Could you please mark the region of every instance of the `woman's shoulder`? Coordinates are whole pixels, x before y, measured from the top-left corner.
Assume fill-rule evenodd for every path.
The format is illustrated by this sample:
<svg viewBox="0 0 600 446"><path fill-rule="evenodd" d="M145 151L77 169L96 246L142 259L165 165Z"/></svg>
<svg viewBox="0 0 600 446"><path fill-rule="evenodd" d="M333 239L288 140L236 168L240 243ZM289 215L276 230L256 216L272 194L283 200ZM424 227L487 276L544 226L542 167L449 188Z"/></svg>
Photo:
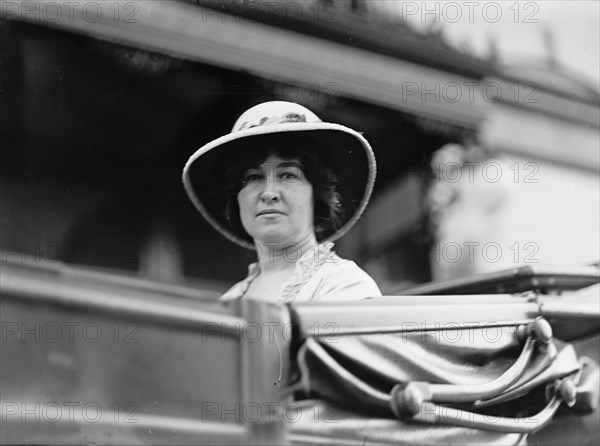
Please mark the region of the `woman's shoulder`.
<svg viewBox="0 0 600 446"><path fill-rule="evenodd" d="M344 259L336 255L333 262L329 262L324 265L323 272L327 277L338 278L345 281L346 283L356 281L366 281L375 284L375 283L371 276L353 261L352 260Z"/></svg>
<svg viewBox="0 0 600 446"><path fill-rule="evenodd" d="M238 282L228 289L218 300L224 301L235 300L240 298L244 296L250 285L253 280L255 279L259 272L259 268L257 263L253 263L248 266L248 274L246 278Z"/></svg>
<svg viewBox="0 0 600 446"><path fill-rule="evenodd" d="M370 275L357 265L354 261L341 258L337 254L333 254L323 265L320 272L321 280L321 290L320 297L313 300L325 300L338 299L342 300L353 299L381 296L381 291Z"/></svg>

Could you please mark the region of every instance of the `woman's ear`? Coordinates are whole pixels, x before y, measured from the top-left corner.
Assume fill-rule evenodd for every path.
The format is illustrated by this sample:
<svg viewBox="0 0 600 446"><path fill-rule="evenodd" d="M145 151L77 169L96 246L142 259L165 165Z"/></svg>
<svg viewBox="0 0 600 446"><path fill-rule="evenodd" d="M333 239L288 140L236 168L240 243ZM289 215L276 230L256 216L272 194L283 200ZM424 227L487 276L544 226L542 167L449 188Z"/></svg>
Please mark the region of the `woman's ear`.
<svg viewBox="0 0 600 446"><path fill-rule="evenodd" d="M225 207L225 217L230 227L233 228L234 226L234 213L236 212L235 207L233 202L235 198L229 198Z"/></svg>

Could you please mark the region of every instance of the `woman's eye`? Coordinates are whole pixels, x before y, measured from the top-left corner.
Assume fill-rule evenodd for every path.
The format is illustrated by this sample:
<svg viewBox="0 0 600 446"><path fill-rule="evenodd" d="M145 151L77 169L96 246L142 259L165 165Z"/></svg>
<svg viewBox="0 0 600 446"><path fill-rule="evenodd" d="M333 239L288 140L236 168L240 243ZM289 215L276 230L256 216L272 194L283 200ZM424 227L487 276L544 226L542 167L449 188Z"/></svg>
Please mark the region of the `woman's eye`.
<svg viewBox="0 0 600 446"><path fill-rule="evenodd" d="M256 182L261 180L263 176L260 174L248 174L244 177L243 182L244 185L249 183Z"/></svg>
<svg viewBox="0 0 600 446"><path fill-rule="evenodd" d="M282 172L279 176L281 179L288 180L295 180L299 179L299 176L297 174L287 171L286 172Z"/></svg>

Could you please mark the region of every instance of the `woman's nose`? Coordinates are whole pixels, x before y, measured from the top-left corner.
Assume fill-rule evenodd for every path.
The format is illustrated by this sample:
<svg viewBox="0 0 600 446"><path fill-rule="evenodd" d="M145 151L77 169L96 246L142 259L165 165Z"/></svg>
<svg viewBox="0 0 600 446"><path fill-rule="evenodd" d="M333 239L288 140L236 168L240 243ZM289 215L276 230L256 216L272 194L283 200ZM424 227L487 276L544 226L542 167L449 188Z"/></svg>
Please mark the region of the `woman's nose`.
<svg viewBox="0 0 600 446"><path fill-rule="evenodd" d="M274 203L279 201L280 197L278 193L273 191L265 190L261 195L261 201L264 203Z"/></svg>
<svg viewBox="0 0 600 446"><path fill-rule="evenodd" d="M263 203L272 203L280 201L280 194L276 187L276 186L273 182L267 181L263 190L261 194L260 198Z"/></svg>

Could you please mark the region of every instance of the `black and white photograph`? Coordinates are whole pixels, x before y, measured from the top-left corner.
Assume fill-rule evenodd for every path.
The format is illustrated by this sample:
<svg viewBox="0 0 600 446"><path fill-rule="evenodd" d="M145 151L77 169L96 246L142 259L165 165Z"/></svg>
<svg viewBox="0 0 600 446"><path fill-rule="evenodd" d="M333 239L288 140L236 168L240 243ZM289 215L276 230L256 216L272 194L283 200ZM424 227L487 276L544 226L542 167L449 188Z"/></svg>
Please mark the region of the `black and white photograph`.
<svg viewBox="0 0 600 446"><path fill-rule="evenodd" d="M277 0L0 0L0 445L438 445L591 446L600 444L600 4L596 0L530 1Z"/></svg>

